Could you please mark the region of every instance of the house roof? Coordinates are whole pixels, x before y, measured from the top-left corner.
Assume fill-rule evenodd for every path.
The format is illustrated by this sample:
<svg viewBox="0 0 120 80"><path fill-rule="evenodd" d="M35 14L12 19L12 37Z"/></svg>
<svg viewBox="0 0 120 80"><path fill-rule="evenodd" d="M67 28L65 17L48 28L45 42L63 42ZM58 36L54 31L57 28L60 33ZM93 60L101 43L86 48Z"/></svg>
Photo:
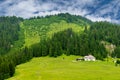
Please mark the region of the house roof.
<svg viewBox="0 0 120 80"><path fill-rule="evenodd" d="M95 59L95 57L91 55L87 55L89 56L84 56L84 58L93 59Z"/></svg>

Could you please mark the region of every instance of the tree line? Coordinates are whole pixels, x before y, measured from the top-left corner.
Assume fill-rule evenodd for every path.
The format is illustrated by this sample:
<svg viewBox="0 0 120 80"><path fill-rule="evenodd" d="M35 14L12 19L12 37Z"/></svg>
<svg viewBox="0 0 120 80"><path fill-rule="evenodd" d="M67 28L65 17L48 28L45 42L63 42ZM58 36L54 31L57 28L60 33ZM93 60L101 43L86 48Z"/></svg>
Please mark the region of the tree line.
<svg viewBox="0 0 120 80"><path fill-rule="evenodd" d="M77 24L81 26L83 26L87 25L92 24L92 21L86 18L79 15L72 15L68 13L59 13L61 14L57 14L53 16L54 15L48 15L44 17L38 17L40 16L34 17L32 17L27 20L33 20L38 19L47 20L48 19L47 23L46 23L43 25L48 25L52 23L50 22L57 22L58 23L62 20L66 21L68 23L73 23ZM42 22L44 23L44 21Z"/></svg>
<svg viewBox="0 0 120 80"><path fill-rule="evenodd" d="M111 23L104 21L106 22L96 22L92 24L89 31L88 30L89 37L91 37L95 39L95 40L100 42L101 41L106 41L115 45L116 45L116 47L114 51L112 52L111 56L114 57L120 58L120 25ZM92 39L91 41L93 41Z"/></svg>
<svg viewBox="0 0 120 80"><path fill-rule="evenodd" d="M86 33L79 34L74 32L73 32L71 28L68 29L64 31L61 31L57 33L55 33L51 39L45 39L40 42L40 44L36 44L32 46L33 50L33 55L37 57L40 56L46 56L48 55L52 57L56 57L62 55L62 54L71 55L77 55L84 56L90 54L94 55L97 59L102 59L106 57L107 55L106 49L105 48L103 44L99 43L100 42L94 39L95 38L90 39L88 34Z"/></svg>

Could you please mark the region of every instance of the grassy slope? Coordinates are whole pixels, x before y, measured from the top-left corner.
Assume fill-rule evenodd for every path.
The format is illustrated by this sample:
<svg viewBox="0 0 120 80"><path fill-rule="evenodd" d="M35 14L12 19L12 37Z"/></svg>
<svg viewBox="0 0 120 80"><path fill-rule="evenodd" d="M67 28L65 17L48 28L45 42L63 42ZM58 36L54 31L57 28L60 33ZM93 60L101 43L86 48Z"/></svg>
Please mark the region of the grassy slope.
<svg viewBox="0 0 120 80"><path fill-rule="evenodd" d="M47 38L53 36L51 35L60 31L62 31L66 29L71 28L76 32L83 31L85 26L86 26L90 27L89 26L92 22L89 20L85 18L80 16L76 16L68 14L58 14L60 15L56 15L43 18L38 19L24 20L24 21L20 23L20 26L21 30L19 32L19 40L14 43L12 49L8 52L11 53L16 52L16 51L25 46L31 46L33 44L39 43L40 41L40 39L45 38ZM70 21L72 22L69 22Z"/></svg>
<svg viewBox="0 0 120 80"><path fill-rule="evenodd" d="M61 21L58 23L54 23L56 22L49 24L51 25L43 25L43 23L41 23L41 19L37 19L35 20L27 20L22 23L21 22L21 26L24 30L25 38L25 46L29 46L33 44L41 42L40 41L40 39L45 38L50 38L53 34L58 32L61 31L65 30L66 29L71 28L74 30L72 31L78 32L82 32L84 29L85 28L81 26L73 23L68 23L65 21Z"/></svg>
<svg viewBox="0 0 120 80"><path fill-rule="evenodd" d="M116 67L112 62L107 62L103 61L105 62L100 61L92 62L73 62L74 59L78 57L79 56L68 56L70 57L64 56L65 60L64 58L64 61L62 55L61 57L55 58L46 57L34 58L29 62L22 64L17 66L15 75L14 76L14 77L7 79L10 80L120 80L120 67Z"/></svg>

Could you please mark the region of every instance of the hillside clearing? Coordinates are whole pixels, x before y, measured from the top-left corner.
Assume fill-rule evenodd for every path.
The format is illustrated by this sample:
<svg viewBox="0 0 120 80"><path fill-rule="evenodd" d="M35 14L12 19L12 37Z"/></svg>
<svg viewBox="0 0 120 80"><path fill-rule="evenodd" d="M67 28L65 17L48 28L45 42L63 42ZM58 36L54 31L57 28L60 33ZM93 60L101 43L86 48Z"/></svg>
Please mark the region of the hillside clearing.
<svg viewBox="0 0 120 80"><path fill-rule="evenodd" d="M67 21L62 21L58 23L53 23L49 25L47 25L47 26L40 23L41 21L42 20L35 20L34 23L30 21L26 21L28 20L24 21L25 22L21 23L21 28L24 28L25 42L25 44L23 45L27 46L31 46L32 45L40 42L40 39L47 38L51 38L53 34L58 32L63 31L69 28L72 28L74 32L78 33L81 32L81 34L84 30L84 27L82 26L76 25L78 24L70 23L65 22ZM37 22L39 21L39 23ZM88 25L87 27L89 27Z"/></svg>
<svg viewBox="0 0 120 80"><path fill-rule="evenodd" d="M81 61L75 62L74 60L80 56L64 56L64 58L63 60L63 56L61 56L57 58L46 57L34 58L29 62L19 65L16 67L16 71L14 77L12 77L6 80L120 80L120 67L118 67L114 66L114 63L110 62L103 61L87 62Z"/></svg>

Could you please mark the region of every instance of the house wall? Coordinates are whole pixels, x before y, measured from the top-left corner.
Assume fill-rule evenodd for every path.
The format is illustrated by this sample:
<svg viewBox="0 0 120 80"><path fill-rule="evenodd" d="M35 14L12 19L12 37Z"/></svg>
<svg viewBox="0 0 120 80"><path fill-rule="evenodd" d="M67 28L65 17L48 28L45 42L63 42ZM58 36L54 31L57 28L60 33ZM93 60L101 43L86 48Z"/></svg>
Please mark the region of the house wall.
<svg viewBox="0 0 120 80"><path fill-rule="evenodd" d="M85 61L95 61L95 59L84 58Z"/></svg>

